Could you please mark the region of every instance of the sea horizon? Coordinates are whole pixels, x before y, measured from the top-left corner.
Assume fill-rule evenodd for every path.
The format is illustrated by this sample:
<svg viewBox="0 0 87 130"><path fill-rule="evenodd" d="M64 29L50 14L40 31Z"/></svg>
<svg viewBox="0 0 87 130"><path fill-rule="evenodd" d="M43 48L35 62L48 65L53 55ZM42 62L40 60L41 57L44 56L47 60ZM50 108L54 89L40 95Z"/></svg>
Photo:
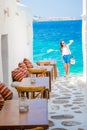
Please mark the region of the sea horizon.
<svg viewBox="0 0 87 130"><path fill-rule="evenodd" d="M37 16L33 16L33 21L38 22L43 22L48 21L46 22L51 21L60 21L73 20L82 20L82 17L43 17Z"/></svg>
<svg viewBox="0 0 87 130"><path fill-rule="evenodd" d="M33 22L34 36L33 48L34 52L33 51L34 58L34 62L36 62L40 60L47 59L55 59L57 63L57 68L59 72L60 75L65 75L64 67L63 66L63 62L60 50L60 40L64 40L67 44L69 41L70 40L74 40L74 43L73 43L70 48L72 53L76 61L75 65L71 65L70 70L70 75L83 75L83 63L82 46L82 20L66 20L64 21L45 21ZM79 50L78 52L77 54L77 50Z"/></svg>

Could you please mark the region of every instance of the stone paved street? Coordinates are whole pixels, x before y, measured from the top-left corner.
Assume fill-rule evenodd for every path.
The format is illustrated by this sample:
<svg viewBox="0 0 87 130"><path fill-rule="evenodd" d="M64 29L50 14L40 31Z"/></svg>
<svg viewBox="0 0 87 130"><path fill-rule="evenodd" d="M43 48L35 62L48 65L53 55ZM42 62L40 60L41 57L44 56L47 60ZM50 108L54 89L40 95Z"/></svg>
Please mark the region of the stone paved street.
<svg viewBox="0 0 87 130"><path fill-rule="evenodd" d="M52 90L50 94L50 98L48 102L49 122L49 126L50 126L48 130L87 130L87 90L85 85L83 81L81 76L75 76L66 78L62 76L61 77L57 77L56 81L53 81L52 86Z"/></svg>

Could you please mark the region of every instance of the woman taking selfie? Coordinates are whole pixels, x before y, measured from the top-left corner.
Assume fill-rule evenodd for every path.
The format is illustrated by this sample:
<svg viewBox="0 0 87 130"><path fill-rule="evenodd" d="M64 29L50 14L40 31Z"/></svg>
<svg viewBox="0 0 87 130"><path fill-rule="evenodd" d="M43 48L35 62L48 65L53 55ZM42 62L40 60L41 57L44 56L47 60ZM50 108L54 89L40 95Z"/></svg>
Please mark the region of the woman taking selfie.
<svg viewBox="0 0 87 130"><path fill-rule="evenodd" d="M73 42L73 40L70 40L68 44L67 44L63 41L60 42L60 48L62 55L64 63L64 67L66 75L65 76L67 77L69 73L70 65L71 52L69 48L69 47Z"/></svg>

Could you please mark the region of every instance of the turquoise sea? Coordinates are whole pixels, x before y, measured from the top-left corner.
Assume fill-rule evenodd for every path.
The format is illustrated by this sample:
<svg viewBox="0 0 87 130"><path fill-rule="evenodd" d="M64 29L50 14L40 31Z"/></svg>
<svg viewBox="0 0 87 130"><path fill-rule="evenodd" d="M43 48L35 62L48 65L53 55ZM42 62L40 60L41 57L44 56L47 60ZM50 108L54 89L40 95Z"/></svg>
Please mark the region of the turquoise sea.
<svg viewBox="0 0 87 130"><path fill-rule="evenodd" d="M75 57L76 61L75 65L71 65L70 70L70 74L72 75L76 75L80 74L80 76L83 72L83 64L82 47L82 20L70 20L66 21L55 21L37 22L33 22L33 31L34 33L33 48L34 62L36 62L40 60L47 59L56 59L57 65L58 70L60 75L64 75L64 70L62 58L60 50L60 40L64 40L67 44L69 41L70 40L74 40L74 43L70 46L70 50L71 50L73 56Z"/></svg>

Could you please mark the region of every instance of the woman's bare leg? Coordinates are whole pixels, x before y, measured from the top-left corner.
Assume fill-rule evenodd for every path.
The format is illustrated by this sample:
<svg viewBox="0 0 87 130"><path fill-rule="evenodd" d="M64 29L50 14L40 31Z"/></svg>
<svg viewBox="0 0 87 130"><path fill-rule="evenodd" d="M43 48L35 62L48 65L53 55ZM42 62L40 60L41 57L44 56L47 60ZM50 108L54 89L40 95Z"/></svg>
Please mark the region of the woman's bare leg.
<svg viewBox="0 0 87 130"><path fill-rule="evenodd" d="M64 64L64 67L66 74L67 77L69 73L70 64Z"/></svg>
<svg viewBox="0 0 87 130"><path fill-rule="evenodd" d="M67 67L67 71L66 75L70 74L69 73L70 65L68 62Z"/></svg>
<svg viewBox="0 0 87 130"><path fill-rule="evenodd" d="M67 64L65 62L64 66L65 72L67 76Z"/></svg>

